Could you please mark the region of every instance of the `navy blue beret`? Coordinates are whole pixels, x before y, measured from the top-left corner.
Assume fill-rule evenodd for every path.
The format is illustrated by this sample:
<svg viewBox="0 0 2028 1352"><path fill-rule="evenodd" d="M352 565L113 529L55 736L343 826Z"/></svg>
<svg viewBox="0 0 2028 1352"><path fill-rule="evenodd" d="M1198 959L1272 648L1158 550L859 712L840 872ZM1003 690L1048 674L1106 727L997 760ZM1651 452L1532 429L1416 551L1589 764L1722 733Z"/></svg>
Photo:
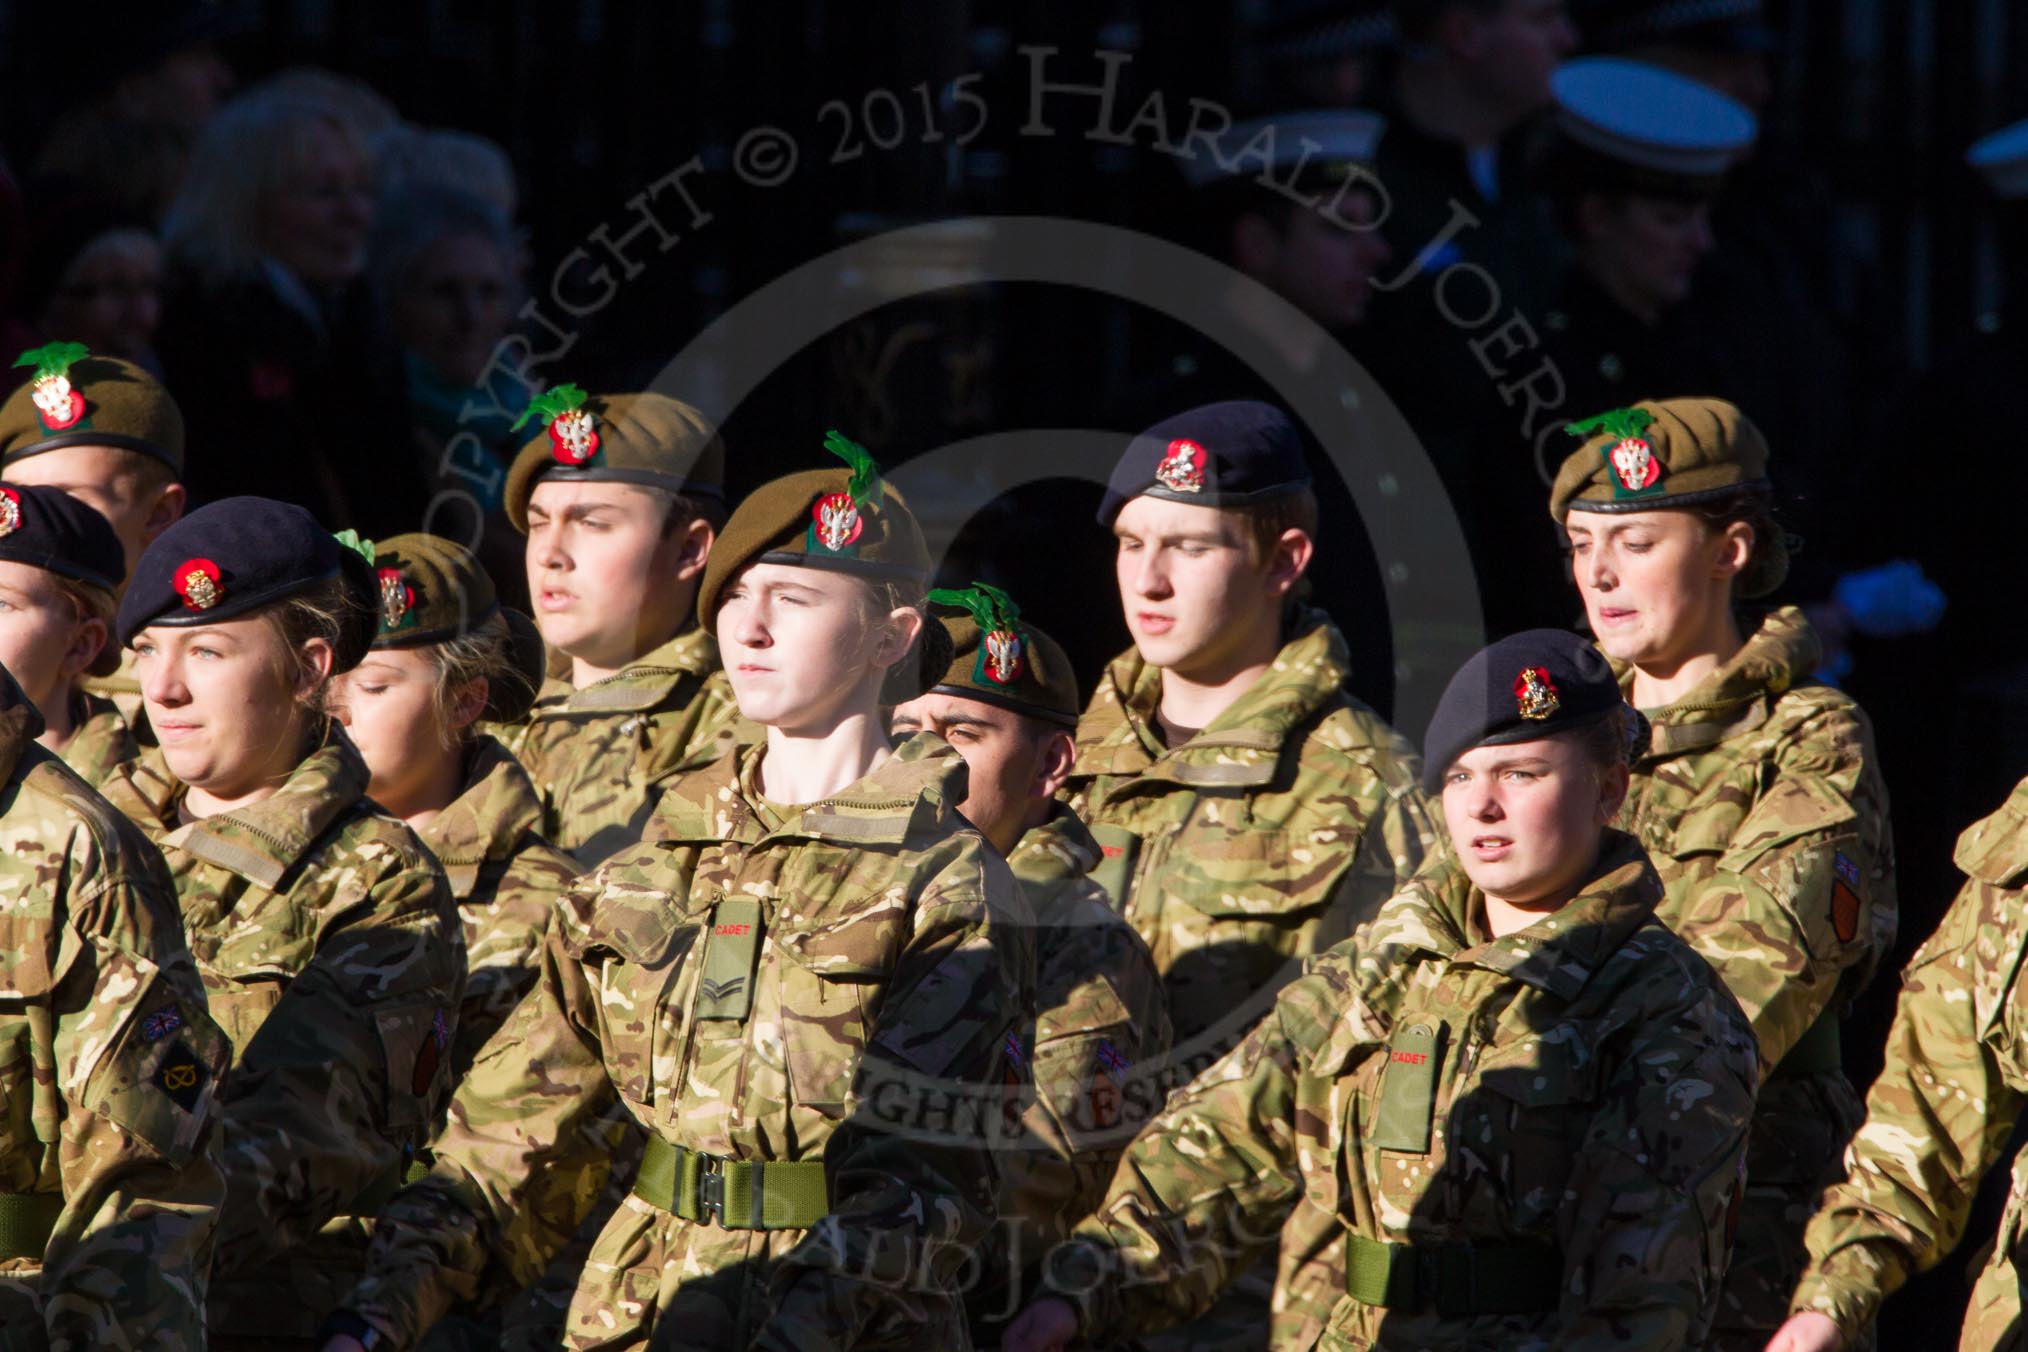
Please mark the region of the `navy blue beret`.
<svg viewBox="0 0 2028 1352"><path fill-rule="evenodd" d="M76 581L117 594L125 569L123 546L110 524L97 510L62 491L44 486L0 484L0 558L53 572Z"/></svg>
<svg viewBox="0 0 2028 1352"><path fill-rule="evenodd" d="M379 586L376 571L359 552L340 544L305 508L270 499L243 495L214 502L177 521L152 543L138 561L117 615L117 638L125 647L141 629L154 625L195 626L239 617L340 576L349 602L333 671L345 671L360 662L376 633L379 616Z"/></svg>
<svg viewBox="0 0 2028 1352"><path fill-rule="evenodd" d="M1240 507L1296 494L1312 483L1300 434L1290 417L1279 408L1257 401L1229 401L1197 407L1164 420L1133 439L1112 473L1098 515L1099 524L1110 526L1128 500L1143 495L1209 507Z"/></svg>
<svg viewBox="0 0 2028 1352"><path fill-rule="evenodd" d="M1530 741L1587 725L1624 704L1620 686L1605 656L1589 640L1569 631L1539 628L1503 638L1469 658L1447 685L1430 722L1424 743L1423 785L1430 794L1440 792L1445 774L1459 757L1478 747Z"/></svg>

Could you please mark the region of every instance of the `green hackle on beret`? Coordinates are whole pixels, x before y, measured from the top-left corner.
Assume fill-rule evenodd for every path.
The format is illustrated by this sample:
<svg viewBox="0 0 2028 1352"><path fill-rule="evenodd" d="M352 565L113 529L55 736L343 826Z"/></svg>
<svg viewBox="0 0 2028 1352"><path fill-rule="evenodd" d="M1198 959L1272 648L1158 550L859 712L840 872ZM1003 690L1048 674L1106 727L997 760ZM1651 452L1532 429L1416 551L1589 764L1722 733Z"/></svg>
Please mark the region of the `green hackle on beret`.
<svg viewBox="0 0 2028 1352"><path fill-rule="evenodd" d="M12 364L32 372L0 405L0 456L6 464L66 447L98 445L139 452L165 464L180 476L183 467L185 432L181 411L162 384L144 368L117 358L91 355L84 344L59 340L24 352ZM73 402L54 417L37 403L38 391L67 385Z"/></svg>
<svg viewBox="0 0 2028 1352"><path fill-rule="evenodd" d="M951 640L953 658L932 692L990 703L1074 729L1082 711L1075 675L1063 650L1051 637L1021 619L1019 608L1004 590L976 581L966 589L932 589L928 599L932 605L964 612L937 617Z"/></svg>

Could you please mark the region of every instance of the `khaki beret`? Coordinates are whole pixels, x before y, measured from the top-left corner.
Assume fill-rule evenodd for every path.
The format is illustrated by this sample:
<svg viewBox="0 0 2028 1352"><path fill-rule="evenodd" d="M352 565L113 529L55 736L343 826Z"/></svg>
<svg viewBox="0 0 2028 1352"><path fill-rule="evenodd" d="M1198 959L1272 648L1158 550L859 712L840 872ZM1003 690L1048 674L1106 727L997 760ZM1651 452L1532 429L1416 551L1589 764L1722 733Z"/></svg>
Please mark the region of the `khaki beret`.
<svg viewBox="0 0 2028 1352"><path fill-rule="evenodd" d="M495 722L515 722L529 711L546 675L546 652L534 620L517 610L499 604L492 581L476 557L461 545L438 536L416 533L392 537L370 546L379 584L379 626L371 647L377 650L425 646L465 638L497 615L505 623L508 652L508 674L491 678L484 719Z"/></svg>
<svg viewBox="0 0 2028 1352"><path fill-rule="evenodd" d="M1768 489L1768 447L1760 431L1734 404L1714 398L1680 398L1640 403L1568 425L1565 430L1584 442L1564 461L1553 484L1550 513L1560 524L1569 511L1628 512L1683 507L1718 499L1742 488Z"/></svg>
<svg viewBox="0 0 2028 1352"><path fill-rule="evenodd" d="M937 616L952 641L953 659L931 692L986 702L1072 729L1078 724L1081 708L1075 675L1062 648L1046 634L1021 620L1019 609L1003 590L978 582L963 590L934 590L928 595L932 605L954 609L961 613Z"/></svg>
<svg viewBox="0 0 2028 1352"><path fill-rule="evenodd" d="M141 452L167 464L180 475L184 465L184 423L179 408L162 384L143 368L116 358L92 356L81 343L53 343L22 353L14 365L33 368L33 374L0 405L0 457L8 464L30 456L77 445L101 445Z"/></svg>
<svg viewBox="0 0 2028 1352"><path fill-rule="evenodd" d="M538 480L550 479L581 482L611 482L663 489L683 496L724 499L725 450L716 429L692 406L654 392L591 396L575 385L557 385L535 399L515 427L533 417L542 420L543 431L522 447L510 469L504 491L504 505L512 525L526 533L528 504Z"/></svg>
<svg viewBox="0 0 2028 1352"><path fill-rule="evenodd" d="M1689 508L1751 492L1771 492L1768 474L1769 448L1757 426L1734 404L1717 398L1678 398L1640 403L1568 425L1565 430L1584 441L1561 465L1551 490L1551 516L1562 525L1570 512L1613 513ZM1735 584L1739 595L1750 598L1764 595L1779 585L1788 571L1788 542L1778 530L1756 544L1755 558Z"/></svg>
<svg viewBox="0 0 2028 1352"><path fill-rule="evenodd" d="M932 570L920 527L901 495L881 478L876 464L865 449L834 431L827 434L825 447L851 468L803 471L766 483L740 503L716 539L699 586L697 615L701 627L715 635L718 608L724 588L747 565L758 562L818 568L919 588L926 587ZM892 672L883 692L883 703L899 703L927 691L949 664L946 633L941 625L926 622L918 642Z"/></svg>

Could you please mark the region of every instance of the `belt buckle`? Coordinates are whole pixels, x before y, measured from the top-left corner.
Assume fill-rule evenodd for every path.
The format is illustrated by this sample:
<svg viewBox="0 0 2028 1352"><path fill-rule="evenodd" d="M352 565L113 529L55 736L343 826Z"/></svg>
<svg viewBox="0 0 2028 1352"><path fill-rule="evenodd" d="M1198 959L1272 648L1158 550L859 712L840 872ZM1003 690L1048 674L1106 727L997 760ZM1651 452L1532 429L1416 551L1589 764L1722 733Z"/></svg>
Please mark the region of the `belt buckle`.
<svg viewBox="0 0 2028 1352"><path fill-rule="evenodd" d="M724 1228L725 1188L725 1176L723 1172L723 1161L716 1156L701 1155L701 1171L698 1181L699 1204L706 1217Z"/></svg>

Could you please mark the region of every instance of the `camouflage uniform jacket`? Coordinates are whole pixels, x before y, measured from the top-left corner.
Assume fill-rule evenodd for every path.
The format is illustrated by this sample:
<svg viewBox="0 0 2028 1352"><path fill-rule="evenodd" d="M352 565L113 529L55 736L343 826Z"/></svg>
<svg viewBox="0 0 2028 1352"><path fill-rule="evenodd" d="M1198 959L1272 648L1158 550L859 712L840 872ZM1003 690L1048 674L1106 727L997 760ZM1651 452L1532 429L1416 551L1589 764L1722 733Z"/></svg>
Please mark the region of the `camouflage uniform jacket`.
<svg viewBox="0 0 2028 1352"><path fill-rule="evenodd" d="M1164 992L1149 949L1087 876L1102 856L1096 843L1075 816L1058 804L1053 817L1024 834L1007 860L1036 917L1036 1022L1027 1056L1035 1093L1023 1117L1029 1147L1003 1161L999 1233L1007 1247L988 1269L992 1288L973 1297L975 1314L1003 1318L1016 1302L1008 1287L1100 1202L1126 1144L1160 1107L1161 1095L1151 1077L1170 1046L1170 1027Z"/></svg>
<svg viewBox="0 0 2028 1352"><path fill-rule="evenodd" d="M0 677L0 983L0 1189L16 1198L37 1195L62 1203L42 1253L0 1260L0 1345L85 1351L126 1346L201 1351L205 1346L204 1295L224 1181L218 1166L218 1086L231 1052L207 1014L203 988L186 946L161 858L139 832L33 740L34 713L8 678Z"/></svg>
<svg viewBox="0 0 2028 1352"><path fill-rule="evenodd" d="M1795 1310L1819 1310L1856 1334L1913 1272L1934 1266L1962 1240L1980 1180L2007 1147L2028 1100L2028 982L2022 969L2028 941L2028 783L2021 783L2000 811L1963 833L1955 860L1968 879L1943 921L1908 964L1886 1048L1885 1066L1867 1096L1865 1121L1846 1154L1847 1179L1830 1189L1805 1236L1811 1263L1792 1299ZM1991 1259L1978 1279L1962 1333L1964 1349L2019 1349L2023 1338L2020 1253L2028 1217L2028 1160L2017 1156L2011 1192Z"/></svg>
<svg viewBox="0 0 2028 1352"><path fill-rule="evenodd" d="M1415 870L1438 837L1418 785L1415 753L1379 716L1343 691L1348 659L1343 637L1321 612L1307 611L1268 671L1209 726L1178 748L1165 747L1156 720L1163 676L1131 650L1111 663L1078 726L1076 760L1065 796L1109 856L1093 873L1149 946L1164 977L1184 1080L1208 1064L1269 1009L1274 989L1296 974L1298 960L1333 945L1370 916Z"/></svg>
<svg viewBox="0 0 2028 1352"><path fill-rule="evenodd" d="M125 715L111 700L99 695L81 692L81 714L71 741L61 750L61 759L84 781L96 789L105 783L122 763L139 758L141 747Z"/></svg>
<svg viewBox="0 0 2028 1352"><path fill-rule="evenodd" d="M1648 713L1653 725L1649 749L1639 757L1619 824L1646 845L1668 892L1658 914L1716 968L1755 1026L1765 1074L1777 1066L1819 1018L1840 1018L1892 947L1898 916L1886 794L1864 712L1838 690L1806 682L1818 659L1817 640L1798 610L1772 612L1735 656L1675 704ZM1805 1258L1800 1236L1860 1116L1859 1098L1840 1070L1790 1067L1763 1084L1748 1159L1748 1191L1717 1327L1719 1346L1759 1349L1782 1320ZM1633 673L1621 668L1629 692Z"/></svg>
<svg viewBox="0 0 2028 1352"><path fill-rule="evenodd" d="M643 842L579 881L559 904L535 988L485 1049L455 1098L431 1177L405 1190L381 1215L368 1276L348 1304L403 1347L457 1299L483 1298L533 1279L596 1196L614 1108L667 1142L735 1161L824 1161L831 1212L813 1229L748 1230L689 1220L630 1195L595 1244L569 1315L567 1347L665 1347L794 1349L963 1346L956 1271L996 1216L990 1135L1008 1110L1006 1049L1026 1015L1032 984L1031 917L1005 864L955 812L965 793L964 763L938 738L917 736L869 776L826 800L773 814L756 800L762 745L743 749L670 787ZM746 934L725 950L748 953L750 980L706 990L703 974L727 932Z"/></svg>
<svg viewBox="0 0 2028 1352"><path fill-rule="evenodd" d="M443 873L412 832L365 799L368 768L336 724L271 796L255 804L177 826L182 789L155 751L124 767L107 783L107 797L156 837L173 876L190 944L216 1017L233 1041L234 1063L224 1092L226 1200L220 1224L210 1305L212 1332L229 1337L278 1341L308 1337L348 1288L364 1248L364 1228L352 1211L423 1145L448 1093L451 1049L464 973L464 935Z"/></svg>
<svg viewBox="0 0 2028 1352"><path fill-rule="evenodd" d="M1653 916L1662 889L1640 849L1612 832L1588 887L1558 912L1500 940L1484 937L1481 899L1457 866L1440 858L1352 939L1314 960L1236 1050L1176 1096L1129 1149L1104 1205L1076 1233L1092 1247L1068 1252L1066 1289L1086 1291L1084 1325L1096 1336L1162 1326L1206 1310L1223 1284L1280 1242L1276 1348L1475 1349L1669 1349L1699 1346L1715 1307L1757 1073L1751 1029L1710 968ZM1551 1313L1454 1315L1365 1305L1341 1293L1322 1328L1306 1298L1290 1316L1281 1299L1293 1275L1308 1265L1345 1292L1345 1232L1389 1243L1548 1246L1563 1265ZM1401 1051L1402 1038L1433 1033L1422 1054ZM1403 1122L1428 1132L1420 1144L1396 1136Z"/></svg>
<svg viewBox="0 0 2028 1352"><path fill-rule="evenodd" d="M535 981L540 951L554 904L580 872L573 861L539 835L540 804L524 770L496 739L483 736L469 753L464 790L418 834L442 866L463 921L467 974L451 1060L453 1084L462 1080L477 1053Z"/></svg>
<svg viewBox="0 0 2028 1352"><path fill-rule="evenodd" d="M640 839L661 787L669 777L711 765L735 743L756 740L758 732L740 721L730 686L719 666L715 641L701 629L691 628L615 674L579 690L566 679L549 678L525 723L498 732L526 769L542 802L541 833L588 869Z"/></svg>

